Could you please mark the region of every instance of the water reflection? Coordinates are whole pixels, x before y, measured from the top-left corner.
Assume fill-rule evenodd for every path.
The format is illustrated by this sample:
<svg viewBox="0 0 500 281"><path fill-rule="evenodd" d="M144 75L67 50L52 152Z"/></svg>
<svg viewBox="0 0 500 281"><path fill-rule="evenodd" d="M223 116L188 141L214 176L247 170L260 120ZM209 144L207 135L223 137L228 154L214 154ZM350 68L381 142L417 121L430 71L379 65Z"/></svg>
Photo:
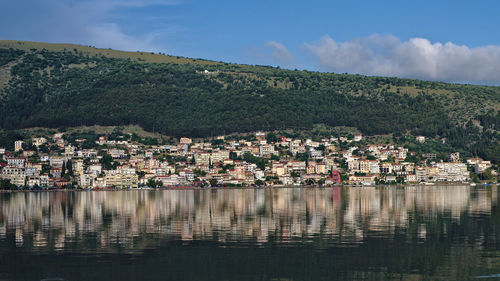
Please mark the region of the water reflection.
<svg viewBox="0 0 500 281"><path fill-rule="evenodd" d="M34 250L49 251L95 252L138 251L157 247L158 243L174 240L190 241L194 240L215 241L230 245L264 245L270 242L284 246L297 244L314 243L318 237L330 244L353 246L363 243L371 237L391 238L404 232L411 239L423 240L436 233L428 228L439 227L438 234L446 236L452 223L459 223L463 216L475 216L490 215L497 202L497 189L472 189L467 186L445 186L439 187L409 186L383 188L333 188L321 189L299 188L205 190L186 190L94 192L6 193L0 195L0 240L11 239L17 247Z"/></svg>

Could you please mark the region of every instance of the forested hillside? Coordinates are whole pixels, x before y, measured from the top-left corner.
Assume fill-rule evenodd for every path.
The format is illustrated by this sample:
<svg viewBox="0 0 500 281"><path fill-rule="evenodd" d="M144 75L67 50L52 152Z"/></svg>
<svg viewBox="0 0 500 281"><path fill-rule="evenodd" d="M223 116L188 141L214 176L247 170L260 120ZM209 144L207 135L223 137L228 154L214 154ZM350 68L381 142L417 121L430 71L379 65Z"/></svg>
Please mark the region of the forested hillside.
<svg viewBox="0 0 500 281"><path fill-rule="evenodd" d="M423 135L444 138L453 146L477 155L500 162L499 130L500 126L500 87L492 87L450 84L406 79L285 70L270 67L238 65L180 58L157 54L146 60L144 53L128 53L119 55L114 51L93 51L90 47L72 48L38 45L32 48L9 41L0 41L0 127L6 130L34 127L52 127L90 125L120 125L137 124L147 130L174 136L209 136L227 133L296 128L310 128L315 124L356 127L365 134Z"/></svg>

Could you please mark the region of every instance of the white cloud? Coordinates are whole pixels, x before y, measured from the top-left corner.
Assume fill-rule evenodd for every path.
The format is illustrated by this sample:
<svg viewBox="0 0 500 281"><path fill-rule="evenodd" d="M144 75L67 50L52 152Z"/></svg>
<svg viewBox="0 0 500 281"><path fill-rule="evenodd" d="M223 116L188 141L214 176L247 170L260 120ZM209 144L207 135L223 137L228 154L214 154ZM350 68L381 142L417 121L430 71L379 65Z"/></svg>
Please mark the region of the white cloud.
<svg viewBox="0 0 500 281"><path fill-rule="evenodd" d="M95 24L90 26L86 29L90 42L99 47L105 47L119 50L136 51L158 51L158 49L153 42L156 37L153 33L144 35L140 38L128 35L120 31L120 29L118 25L114 23L104 23L100 24Z"/></svg>
<svg viewBox="0 0 500 281"><path fill-rule="evenodd" d="M59 43L74 43L86 45L91 45L103 48L110 48L133 51L166 51L156 44L157 39L164 39L172 33L173 27L161 27L142 34L127 32L122 23L138 21L142 18L136 18L133 13L129 13L127 18L120 17L124 8L126 11L153 6L167 6L179 4L177 0L45 0L41 1L27 0L19 0L7 3L5 9L10 11L10 15L0 13L0 34L5 39L38 41ZM22 19L19 24L13 25L8 23L17 17ZM27 11L26 7L31 7Z"/></svg>
<svg viewBox="0 0 500 281"><path fill-rule="evenodd" d="M337 42L327 35L317 42L310 44L304 44L304 49L316 56L319 66L325 69L337 72L360 73L358 74L392 76L456 82L464 82L494 84L500 84L500 46L487 46L472 48L448 42L444 44L440 43L432 43L428 40L423 38L413 38L403 42L399 38L389 35L381 35L375 34L370 36L342 42Z"/></svg>
<svg viewBox="0 0 500 281"><path fill-rule="evenodd" d="M257 64L272 65L285 67L289 67L293 64L295 59L293 55L289 52L285 45L273 40L271 40L260 46L249 45L245 50L246 55L254 62L251 63Z"/></svg>
<svg viewBox="0 0 500 281"><path fill-rule="evenodd" d="M265 46L269 48L271 51L271 55L273 59L281 64L286 64L290 63L293 59L293 57L284 45L278 42L274 41L268 41Z"/></svg>

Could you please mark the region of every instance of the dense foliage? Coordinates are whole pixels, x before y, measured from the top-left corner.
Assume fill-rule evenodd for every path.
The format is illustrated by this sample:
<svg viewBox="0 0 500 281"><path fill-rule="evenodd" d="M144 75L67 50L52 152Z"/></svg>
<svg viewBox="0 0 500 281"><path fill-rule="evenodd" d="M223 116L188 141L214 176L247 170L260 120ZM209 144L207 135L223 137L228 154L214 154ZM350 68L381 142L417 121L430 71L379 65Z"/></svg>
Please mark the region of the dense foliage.
<svg viewBox="0 0 500 281"><path fill-rule="evenodd" d="M3 88L0 101L0 126L7 130L38 126L57 128L62 126L138 124L147 130L174 136L205 137L228 133L293 128L311 128L316 124L355 127L367 135L395 133L447 138L452 146L500 161L498 153L498 134L500 115L484 106L498 104L500 100L500 88L450 84L404 79L285 70L269 67L222 64L201 67L193 64L155 63L140 63L130 60L84 55L76 50L57 52L42 50L23 51L3 48L0 52L0 66L8 67L11 76L8 85ZM479 119L489 129L483 131L468 120ZM405 91L409 86L413 91Z"/></svg>

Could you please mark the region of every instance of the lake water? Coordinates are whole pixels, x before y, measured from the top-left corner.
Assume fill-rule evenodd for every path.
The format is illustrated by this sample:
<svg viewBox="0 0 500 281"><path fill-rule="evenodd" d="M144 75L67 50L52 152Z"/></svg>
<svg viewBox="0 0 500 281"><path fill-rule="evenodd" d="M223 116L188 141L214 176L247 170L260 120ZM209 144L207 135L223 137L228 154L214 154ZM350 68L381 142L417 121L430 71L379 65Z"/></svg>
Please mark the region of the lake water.
<svg viewBox="0 0 500 281"><path fill-rule="evenodd" d="M77 192L0 193L0 280L388 280L500 280L500 217L498 191L497 187L479 188L464 186L409 186L405 187L286 188L193 190L153 190Z"/></svg>

